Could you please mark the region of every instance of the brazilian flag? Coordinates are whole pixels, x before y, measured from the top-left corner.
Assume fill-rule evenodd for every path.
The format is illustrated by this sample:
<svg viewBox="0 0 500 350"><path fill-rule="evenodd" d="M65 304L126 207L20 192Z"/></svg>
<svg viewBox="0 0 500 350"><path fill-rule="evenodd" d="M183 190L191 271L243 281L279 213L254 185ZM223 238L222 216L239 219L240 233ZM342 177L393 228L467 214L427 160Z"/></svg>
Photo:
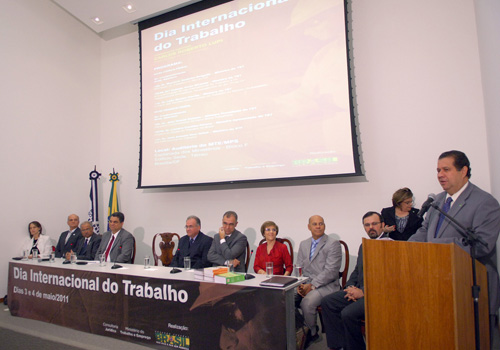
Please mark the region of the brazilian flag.
<svg viewBox="0 0 500 350"><path fill-rule="evenodd" d="M116 170L113 169L113 173L110 173L110 180L108 181L112 182L111 190L110 195L108 207L108 224L107 229L109 232L109 221L111 214L112 214L119 211L117 188L116 184L119 180L118 176L120 175L114 171Z"/></svg>

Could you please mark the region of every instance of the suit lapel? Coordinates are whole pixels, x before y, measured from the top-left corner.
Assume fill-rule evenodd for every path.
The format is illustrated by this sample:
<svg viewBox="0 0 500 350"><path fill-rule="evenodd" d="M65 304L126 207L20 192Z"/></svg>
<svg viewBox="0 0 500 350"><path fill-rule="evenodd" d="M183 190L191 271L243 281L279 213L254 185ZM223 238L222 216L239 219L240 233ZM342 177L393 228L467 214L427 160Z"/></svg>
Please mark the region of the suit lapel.
<svg viewBox="0 0 500 350"><path fill-rule="evenodd" d="M318 254L319 252L323 247L326 243L327 239L326 234L325 234L317 245L314 253L310 261L312 263ZM311 238L311 243L310 248L312 245L312 240ZM309 253L310 255L310 251L309 249Z"/></svg>
<svg viewBox="0 0 500 350"><path fill-rule="evenodd" d="M465 206L467 200L471 193L473 188L471 183L469 183L464 191L460 195L450 209L448 213L451 217L455 218L458 214ZM441 226L437 237L442 237L448 227L451 223L450 219L445 218ZM445 196L442 203L440 203L440 208L442 208L444 201ZM452 224L452 228L454 227ZM437 220L436 223L437 226Z"/></svg>

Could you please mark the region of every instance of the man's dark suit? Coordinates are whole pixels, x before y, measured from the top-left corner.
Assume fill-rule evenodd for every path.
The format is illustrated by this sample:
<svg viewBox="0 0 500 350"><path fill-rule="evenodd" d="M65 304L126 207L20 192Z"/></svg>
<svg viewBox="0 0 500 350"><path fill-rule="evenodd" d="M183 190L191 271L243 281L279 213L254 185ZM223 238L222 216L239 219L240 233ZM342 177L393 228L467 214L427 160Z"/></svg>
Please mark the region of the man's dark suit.
<svg viewBox="0 0 500 350"><path fill-rule="evenodd" d="M132 256L134 249L135 239L133 235L129 232L123 229L121 229L117 235L109 254L109 261L113 262L122 263L132 263ZM112 235L111 231L106 231L103 235L99 248L96 254L97 258L101 254L105 254L107 247Z"/></svg>
<svg viewBox="0 0 500 350"><path fill-rule="evenodd" d="M235 269L236 272L245 272L245 263L247 239L245 235L235 229L230 237L225 238L226 242L221 245L219 234L215 234L210 248L208 254L208 260L215 266L223 266L227 260L239 259L240 263Z"/></svg>
<svg viewBox="0 0 500 350"><path fill-rule="evenodd" d="M191 261L191 268L200 268L209 267L213 265L208 261L208 252L212 244L212 238L206 235L201 232L199 232L194 242L191 246L190 243L190 237L187 235L182 237L179 241L178 248L176 253L170 265L172 267L184 267L184 257L190 257Z"/></svg>
<svg viewBox="0 0 500 350"><path fill-rule="evenodd" d="M327 338L327 344L329 348L341 348L361 350L366 348L361 331L361 322L364 318L365 313L364 302L364 297L354 301L349 301L344 298L347 293L341 290L329 295L323 298L321 303L323 320ZM354 286L364 291L363 266L362 245L360 245L358 252L357 264L348 281L345 287Z"/></svg>
<svg viewBox="0 0 500 350"><path fill-rule="evenodd" d="M391 226L395 225L396 230L389 233L389 237L394 240L400 240L407 241L418 229L422 224L423 219L418 217L418 209L412 208L409 213L408 221L405 228L403 232L399 232L397 229L395 207L383 208L381 214L384 219L385 226Z"/></svg>
<svg viewBox="0 0 500 350"><path fill-rule="evenodd" d="M490 314L495 314L500 305L499 285L499 278L496 266L496 243L499 235L500 227L500 206L497 200L488 193L469 182L467 187L459 196L451 207L448 213L465 227L474 229L477 235L487 243L487 248L481 245L477 245L476 253L478 260L486 266L488 275L488 285L490 308ZM431 208L427 214L422 226L409 240L413 241L439 243L455 243L470 253L470 247L465 244L463 239L455 225L445 218L438 232L437 237L434 237L440 214L437 210ZM435 202L441 209L446 199L446 192L442 192L436 198Z"/></svg>
<svg viewBox="0 0 500 350"><path fill-rule="evenodd" d="M80 228L76 228L71 235L66 243L65 242L67 236L70 231L66 231L61 234L55 250L55 257L59 258L61 257L65 257L66 253L72 250L75 250L79 241L83 236L82 236Z"/></svg>
<svg viewBox="0 0 500 350"><path fill-rule="evenodd" d="M76 253L78 260L95 260L96 254L101 242L102 236L97 234L92 234L87 245L85 246L86 237L82 237L74 251Z"/></svg>

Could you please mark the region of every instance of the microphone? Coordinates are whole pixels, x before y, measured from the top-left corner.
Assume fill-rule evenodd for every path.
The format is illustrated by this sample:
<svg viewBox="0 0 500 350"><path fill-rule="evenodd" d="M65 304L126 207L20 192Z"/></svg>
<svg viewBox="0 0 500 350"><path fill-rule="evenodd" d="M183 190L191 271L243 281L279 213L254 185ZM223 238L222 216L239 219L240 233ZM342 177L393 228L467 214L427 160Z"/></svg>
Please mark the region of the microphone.
<svg viewBox="0 0 500 350"><path fill-rule="evenodd" d="M111 269L115 269L122 268L122 266L117 264L116 263L116 258L113 266L111 266ZM120 249L122 248L121 246ZM111 255L111 250L110 253Z"/></svg>
<svg viewBox="0 0 500 350"><path fill-rule="evenodd" d="M178 273L182 272L182 270L178 268L174 268L176 267L172 268L170 272L171 274ZM176 257L180 252L180 249L179 247L176 253Z"/></svg>
<svg viewBox="0 0 500 350"><path fill-rule="evenodd" d="M247 273L247 269L245 272L245 280L247 280L255 278L255 276ZM250 255L249 259L249 263L253 254L253 250L252 249Z"/></svg>
<svg viewBox="0 0 500 350"><path fill-rule="evenodd" d="M418 218L422 218L424 214L428 211L435 199L435 195L436 194L433 193L429 194L427 200L423 203L421 208L417 214Z"/></svg>

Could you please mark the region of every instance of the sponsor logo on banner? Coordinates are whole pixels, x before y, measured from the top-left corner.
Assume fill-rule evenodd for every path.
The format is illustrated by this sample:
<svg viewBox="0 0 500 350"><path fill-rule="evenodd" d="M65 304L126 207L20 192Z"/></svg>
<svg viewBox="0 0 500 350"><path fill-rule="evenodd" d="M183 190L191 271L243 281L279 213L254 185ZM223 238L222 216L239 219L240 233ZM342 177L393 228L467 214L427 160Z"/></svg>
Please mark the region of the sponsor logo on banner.
<svg viewBox="0 0 500 350"><path fill-rule="evenodd" d="M188 336L184 336L176 334L169 333L161 331L155 331L155 335L156 343L170 346L171 347L179 349L186 349L186 350L190 349L190 339Z"/></svg>

